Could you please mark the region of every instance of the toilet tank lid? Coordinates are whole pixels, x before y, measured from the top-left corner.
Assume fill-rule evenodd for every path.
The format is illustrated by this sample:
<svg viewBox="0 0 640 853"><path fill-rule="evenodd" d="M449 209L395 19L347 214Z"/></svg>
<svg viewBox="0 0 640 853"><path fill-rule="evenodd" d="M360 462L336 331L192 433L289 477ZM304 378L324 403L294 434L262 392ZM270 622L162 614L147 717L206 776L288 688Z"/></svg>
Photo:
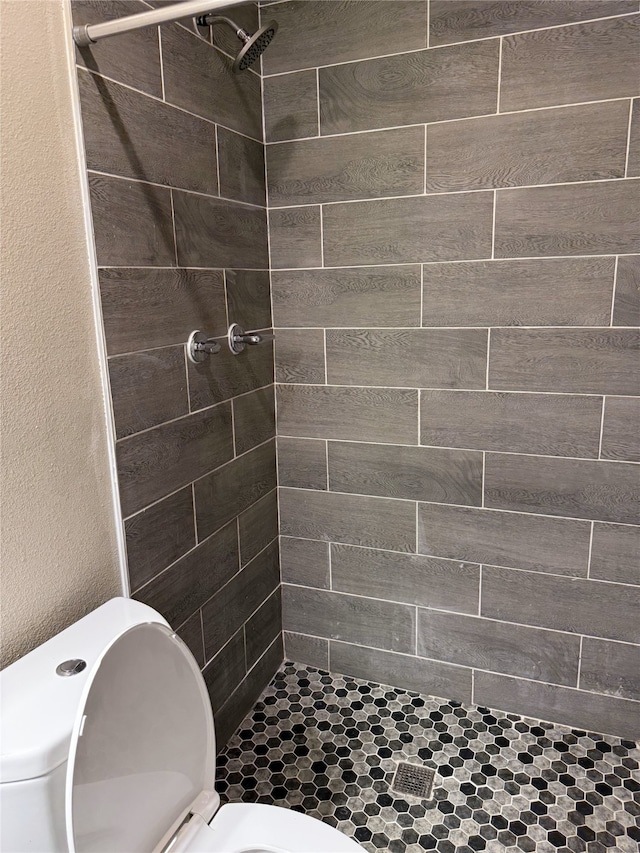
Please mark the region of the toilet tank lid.
<svg viewBox="0 0 640 853"><path fill-rule="evenodd" d="M135 600L118 597L107 602L0 672L0 783L23 781L45 775L67 760L71 735L81 696L87 679L106 646L135 625L154 622L167 626L167 622L152 608ZM87 667L77 674L65 677L56 673L57 666L63 662L74 659L85 661Z"/></svg>

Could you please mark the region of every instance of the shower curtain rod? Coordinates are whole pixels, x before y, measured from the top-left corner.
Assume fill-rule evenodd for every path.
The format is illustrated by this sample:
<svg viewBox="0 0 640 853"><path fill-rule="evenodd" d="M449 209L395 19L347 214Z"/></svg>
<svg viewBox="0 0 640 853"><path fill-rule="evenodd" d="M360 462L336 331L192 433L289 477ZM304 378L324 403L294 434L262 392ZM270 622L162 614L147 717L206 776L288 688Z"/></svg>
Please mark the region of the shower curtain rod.
<svg viewBox="0 0 640 853"><path fill-rule="evenodd" d="M86 24L73 27L73 37L76 44L80 47L86 47L104 38L124 33L141 28L160 24L191 16L201 15L219 9L239 5L247 0L185 0L179 3L97 24Z"/></svg>

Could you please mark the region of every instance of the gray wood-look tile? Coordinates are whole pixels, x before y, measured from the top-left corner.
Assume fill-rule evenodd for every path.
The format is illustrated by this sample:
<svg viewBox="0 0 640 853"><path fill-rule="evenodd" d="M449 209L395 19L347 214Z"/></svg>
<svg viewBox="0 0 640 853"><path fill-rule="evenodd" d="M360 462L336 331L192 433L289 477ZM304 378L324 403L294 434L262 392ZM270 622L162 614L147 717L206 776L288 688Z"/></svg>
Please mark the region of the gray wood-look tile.
<svg viewBox="0 0 640 853"><path fill-rule="evenodd" d="M417 194L423 192L424 180L425 141L423 126L344 136L290 142L267 147L269 205L279 206ZM624 125L624 146L626 147L627 110Z"/></svg>
<svg viewBox="0 0 640 853"><path fill-rule="evenodd" d="M226 334L226 318L222 272L217 270L150 269L134 268L130 269L102 269L99 273L103 320L107 347L109 355L185 343L192 330L201 329L214 336Z"/></svg>
<svg viewBox="0 0 640 853"><path fill-rule="evenodd" d="M328 591L284 584L283 589L283 626L285 630L338 640L342 640L398 652L413 653L415 649L415 631L416 609L407 605L378 601L364 597L333 593Z"/></svg>
<svg viewBox="0 0 640 853"><path fill-rule="evenodd" d="M83 131L88 168L99 171L216 195L218 190L214 125L99 76L79 70L78 76L83 122ZM180 152L175 151L175 140L179 140Z"/></svg>
<svg viewBox="0 0 640 853"><path fill-rule="evenodd" d="M628 103L624 101L520 113L431 125L427 130L427 191L436 192L591 180L624 177L628 122Z"/></svg>
<svg viewBox="0 0 640 853"><path fill-rule="evenodd" d="M474 682L474 701L493 707L528 715L536 719L552 717L554 722L566 724L572 727L580 726L590 731L594 730L630 739L640 738L640 718L636 704L629 700L614 698L554 685L548 685L496 674L476 672Z"/></svg>
<svg viewBox="0 0 640 853"><path fill-rule="evenodd" d="M221 127L217 127L217 148L219 160L220 188L220 195L226 198L258 205L266 206L265 168L264 147L262 143Z"/></svg>
<svg viewBox="0 0 640 853"><path fill-rule="evenodd" d="M267 230L266 211L261 208L210 197L175 191L173 195L175 216L176 240L179 263L184 266L199 267L235 267L262 269L268 266Z"/></svg>
<svg viewBox="0 0 640 853"><path fill-rule="evenodd" d="M638 252L640 248L640 180L635 179L622 181L607 181L498 191L496 200L495 257L583 255Z"/></svg>
<svg viewBox="0 0 640 853"><path fill-rule="evenodd" d="M290 329L277 333L275 348L275 373L277 382L286 383L324 384L326 380L325 369L324 334L323 329Z"/></svg>
<svg viewBox="0 0 640 853"><path fill-rule="evenodd" d="M278 434L315 438L373 441L393 443L411 444L418 441L418 391L396 389L279 385L276 390Z"/></svg>
<svg viewBox="0 0 640 853"><path fill-rule="evenodd" d="M426 47L426 4L420 0L396 0L390 4L361 0L339 3L328 3L323 0L292 0L271 9L263 9L263 21L274 17L280 25L277 38L263 58L265 75L336 62Z"/></svg>
<svg viewBox="0 0 640 853"><path fill-rule="evenodd" d="M316 667L320 669L328 670L329 666L329 642L325 639L308 636L291 632L284 632L283 635L286 659Z"/></svg>
<svg viewBox="0 0 640 853"><path fill-rule="evenodd" d="M447 614L418 608L418 634L417 647L419 655L456 664L573 687L577 684L580 637L529 627L512 625L467 615Z"/></svg>
<svg viewBox="0 0 640 853"><path fill-rule="evenodd" d="M583 642L580 673L580 687L584 689L630 699L640 700L640 646L630 645L586 637Z"/></svg>
<svg viewBox="0 0 640 853"><path fill-rule="evenodd" d="M541 2L537 0L430 0L430 45L432 46L554 26L637 11L637 0L556 0L552 2Z"/></svg>
<svg viewBox="0 0 640 853"><path fill-rule="evenodd" d="M281 595L280 589L276 589L247 622L244 629L246 641L246 659L248 668L253 666L265 650L282 630L282 618Z"/></svg>
<svg viewBox="0 0 640 853"><path fill-rule="evenodd" d="M104 75L160 98L162 97L161 65L157 27L146 27L112 38L106 39L89 47L75 50L77 64L93 69ZM148 7L145 3L134 0L73 0L71 6L74 25L95 24L147 11Z"/></svg>
<svg viewBox="0 0 640 853"><path fill-rule="evenodd" d="M216 740L219 749L223 748L237 729L239 721L244 719L254 706L265 686L268 685L284 660L284 651L281 637L277 637L225 703L220 707L214 707Z"/></svg>
<svg viewBox="0 0 640 853"><path fill-rule="evenodd" d="M111 358L108 363L110 384L117 439L186 414L189 410L186 382L184 347L168 347L159 349Z"/></svg>
<svg viewBox="0 0 640 853"><path fill-rule="evenodd" d="M590 523L585 521L558 519L509 512L420 504L418 516L418 549L420 553L449 558L564 575L586 577L589 557Z"/></svg>
<svg viewBox="0 0 640 853"><path fill-rule="evenodd" d="M614 308L612 326L640 326L640 255L625 256L618 259Z"/></svg>
<svg viewBox="0 0 640 853"><path fill-rule="evenodd" d="M343 545L335 544L331 546L331 566L332 588L339 591L450 611L476 614L479 606L479 566L475 564Z"/></svg>
<svg viewBox="0 0 640 853"><path fill-rule="evenodd" d="M628 159L626 177L636 176L640 176L640 99L634 99L632 106L632 113L630 131Z"/></svg>
<svg viewBox="0 0 640 853"><path fill-rule="evenodd" d="M327 381L333 384L439 388L484 388L486 379L487 331L483 329L403 329L395 330L346 329L342 330L327 330L326 337L327 367Z"/></svg>
<svg viewBox="0 0 640 853"><path fill-rule="evenodd" d="M202 673L205 681L213 709L218 708L224 704L246 675L245 646L243 630L239 629L234 635L206 666Z"/></svg>
<svg viewBox="0 0 640 853"><path fill-rule="evenodd" d="M587 258L555 258L426 264L423 268L423 326L474 326L609 325L615 262L613 256Z"/></svg>
<svg viewBox="0 0 640 853"><path fill-rule="evenodd" d="M605 403L601 457L607 459L640 462L640 398L623 398L607 397Z"/></svg>
<svg viewBox="0 0 640 853"><path fill-rule="evenodd" d="M428 445L563 456L598 457L602 401L600 397L539 394L525 394L485 391L421 391L421 444Z"/></svg>
<svg viewBox="0 0 640 853"><path fill-rule="evenodd" d="M326 270L272 271L274 325L281 327L333 327L358 325L371 326L418 326L420 322L420 266L401 266L335 269Z"/></svg>
<svg viewBox="0 0 640 853"><path fill-rule="evenodd" d="M356 443L330 442L328 448L329 488L333 491L423 501L480 506L482 502L482 454L474 451Z"/></svg>
<svg viewBox="0 0 640 853"><path fill-rule="evenodd" d="M210 659L273 592L279 585L278 549L276 541L237 574L203 606L202 611L206 658Z"/></svg>
<svg viewBox="0 0 640 853"><path fill-rule="evenodd" d="M213 408L191 415L119 441L116 446L116 451L120 497L123 515L127 516L199 477L230 459L233 455L231 415L231 404L225 403Z"/></svg>
<svg viewBox="0 0 640 853"><path fill-rule="evenodd" d="M494 329L491 334L489 362L489 387L493 389L580 393L585 394L612 394L629 395L640 394L640 375L637 370L640 334L637 330L595 328L591 329L534 330L520 329L516 330Z"/></svg>
<svg viewBox="0 0 640 853"><path fill-rule="evenodd" d="M329 266L418 262L488 258L491 254L493 202L492 193L475 192L466 194L437 195L330 205L323 209L325 264Z"/></svg>
<svg viewBox="0 0 640 853"><path fill-rule="evenodd" d="M611 524L595 523L593 529L593 538L591 555L590 578L640 585L640 527L636 527Z"/></svg>
<svg viewBox="0 0 640 853"><path fill-rule="evenodd" d="M104 266L175 266L175 248L171 210L170 190L161 187L89 173L89 182L95 243L98 264Z"/></svg>
<svg viewBox="0 0 640 853"><path fill-rule="evenodd" d="M322 266L321 214L319 205L311 207L282 209L270 209L268 213L271 263L273 268L290 268Z"/></svg>
<svg viewBox="0 0 640 853"><path fill-rule="evenodd" d="M319 69L319 77L321 133L325 134L347 132L447 120L495 113L497 100L499 39L392 56Z"/></svg>
<svg viewBox="0 0 640 853"><path fill-rule="evenodd" d="M374 680L406 689L437 696L447 696L463 702L471 702L472 674L470 669L450 665L435 661L428 661L408 655L404 655L332 641L330 647L332 670L368 680Z"/></svg>
<svg viewBox="0 0 640 853"><path fill-rule="evenodd" d="M329 589L331 585L330 564L330 543L305 539L299 539L282 536L280 540L280 551L282 582L287 583Z"/></svg>
<svg viewBox="0 0 640 853"><path fill-rule="evenodd" d="M227 304L228 308L229 322L236 322L246 330L268 329L272 326L269 275L268 270L228 270L225 273Z"/></svg>
<svg viewBox="0 0 640 853"><path fill-rule="evenodd" d="M262 135L260 77L252 73L234 74L231 69L232 60L201 39L179 26L169 24L161 27L164 85L166 100L191 112L260 140Z"/></svg>
<svg viewBox="0 0 640 853"><path fill-rule="evenodd" d="M240 515L238 519L241 562L243 566L252 559L278 536L278 519L277 492L275 489L258 501Z"/></svg>
<svg viewBox="0 0 640 853"><path fill-rule="evenodd" d="M316 69L263 79L266 142L272 142L319 135L318 120L317 87Z"/></svg>
<svg viewBox="0 0 640 853"><path fill-rule="evenodd" d="M281 535L314 539L413 553L415 549L415 505L411 502L365 496L281 488L280 501Z"/></svg>
<svg viewBox="0 0 640 853"><path fill-rule="evenodd" d="M484 566L482 572L482 592L481 615L499 620L637 643L640 641L640 626L637 615L640 604L640 588L585 579L567 578Z"/></svg>
<svg viewBox="0 0 640 853"><path fill-rule="evenodd" d="M637 95L640 76L640 53L638 49L638 15L624 18L597 21L565 27L535 31L506 37L503 42L501 78L500 109L506 111Z"/></svg>
<svg viewBox="0 0 640 853"><path fill-rule="evenodd" d="M198 609L238 571L238 552L236 524L233 522L203 542L143 587L134 592L134 597L158 610L172 626L180 625Z"/></svg>
<svg viewBox="0 0 640 853"><path fill-rule="evenodd" d="M488 453L486 457L484 486L485 506L525 512L539 512L550 515L582 518L631 524L640 523L640 470L632 464L601 461L561 459Z"/></svg>
<svg viewBox="0 0 640 853"><path fill-rule="evenodd" d="M327 473L326 442L322 440L291 438L280 436L277 441L278 451L278 462L279 484L283 486L327 490Z"/></svg>
<svg viewBox="0 0 640 853"><path fill-rule="evenodd" d="M273 383L273 345L267 341L257 346L250 346L234 357L229 350L225 339L220 339L222 349L204 362L196 364L188 361L189 389L192 410L202 408L223 400L269 385Z"/></svg>
<svg viewBox="0 0 640 853"><path fill-rule="evenodd" d="M188 486L127 520L125 524L125 531L129 577L131 589L137 589L196 545L193 510L192 489Z"/></svg>
<svg viewBox="0 0 640 853"><path fill-rule="evenodd" d="M201 668L205 665L203 635L200 610L199 610L175 631L188 647L191 652Z"/></svg>
<svg viewBox="0 0 640 853"><path fill-rule="evenodd" d="M275 442L270 442L254 449L198 480L195 484L196 524L199 538L206 536L243 512L276 487L276 475Z"/></svg>
<svg viewBox="0 0 640 853"><path fill-rule="evenodd" d="M238 455L275 436L276 427L275 420L275 401L273 384L271 385L233 399L235 447Z"/></svg>

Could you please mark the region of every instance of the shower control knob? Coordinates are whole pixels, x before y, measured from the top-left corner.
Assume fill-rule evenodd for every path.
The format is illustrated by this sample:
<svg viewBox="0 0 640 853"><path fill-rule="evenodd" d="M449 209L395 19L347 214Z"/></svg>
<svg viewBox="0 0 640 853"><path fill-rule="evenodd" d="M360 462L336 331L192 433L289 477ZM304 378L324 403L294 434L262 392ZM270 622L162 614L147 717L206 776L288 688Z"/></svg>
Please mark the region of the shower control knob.
<svg viewBox="0 0 640 853"><path fill-rule="evenodd" d="M86 661L79 659L70 659L59 664L56 669L56 673L60 676L67 677L75 675L83 671L87 666Z"/></svg>
<svg viewBox="0 0 640 853"><path fill-rule="evenodd" d="M196 363L202 363L207 357L220 351L221 345L213 338L198 330L196 330L191 333L187 342L187 354L191 362Z"/></svg>
<svg viewBox="0 0 640 853"><path fill-rule="evenodd" d="M239 325L234 323L229 327L228 334L228 342L231 352L236 355L243 351L246 345L254 346L270 340L274 340L276 335L259 332L245 332Z"/></svg>

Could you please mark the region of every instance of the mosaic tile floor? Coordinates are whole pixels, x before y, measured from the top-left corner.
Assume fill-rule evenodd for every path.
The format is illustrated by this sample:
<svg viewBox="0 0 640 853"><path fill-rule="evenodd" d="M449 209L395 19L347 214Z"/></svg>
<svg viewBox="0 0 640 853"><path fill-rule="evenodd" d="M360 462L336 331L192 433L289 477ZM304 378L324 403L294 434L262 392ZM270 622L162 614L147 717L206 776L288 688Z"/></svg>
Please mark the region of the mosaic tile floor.
<svg viewBox="0 0 640 853"><path fill-rule="evenodd" d="M219 759L218 788L224 802L259 802L294 808L324 821L356 839L369 853L391 853L501 851L547 853L605 853L609 851L636 853L640 848L640 748L634 743L473 706L438 699L286 663ZM424 764L437 771L431 801L403 798L389 790L398 760Z"/></svg>

